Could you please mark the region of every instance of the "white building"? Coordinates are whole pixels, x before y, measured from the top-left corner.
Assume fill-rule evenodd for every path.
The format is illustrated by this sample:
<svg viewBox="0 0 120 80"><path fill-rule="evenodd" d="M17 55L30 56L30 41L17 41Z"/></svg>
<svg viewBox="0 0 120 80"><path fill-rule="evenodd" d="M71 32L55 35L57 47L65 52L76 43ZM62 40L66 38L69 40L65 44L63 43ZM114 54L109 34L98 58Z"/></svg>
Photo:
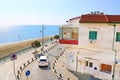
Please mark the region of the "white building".
<svg viewBox="0 0 120 80"><path fill-rule="evenodd" d="M78 17L73 18L68 20L66 25L64 25L60 26L60 37L59 41L61 44L65 44L66 50L67 63L66 65L69 70L75 71L83 73L90 74L101 79L110 80L120 80L120 63L119 65L120 59L120 15L106 15L102 13L96 12L94 13L82 15Z"/></svg>

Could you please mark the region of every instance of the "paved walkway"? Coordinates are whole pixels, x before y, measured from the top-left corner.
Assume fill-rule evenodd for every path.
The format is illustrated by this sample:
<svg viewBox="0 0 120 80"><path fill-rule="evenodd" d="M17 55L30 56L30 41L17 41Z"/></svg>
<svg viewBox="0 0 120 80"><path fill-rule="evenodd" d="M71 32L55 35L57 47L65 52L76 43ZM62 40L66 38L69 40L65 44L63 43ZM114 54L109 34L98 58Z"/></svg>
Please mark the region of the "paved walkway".
<svg viewBox="0 0 120 80"><path fill-rule="evenodd" d="M59 57L54 60L52 69L53 71L60 79L65 80L78 80L78 78L69 71L67 70L66 65L66 57L64 51L64 49L62 45L58 45L62 48L59 48L62 50L59 50L58 55L59 53Z"/></svg>
<svg viewBox="0 0 120 80"><path fill-rule="evenodd" d="M35 50L36 49L32 49L30 50L25 52L18 56L17 55L17 60L14 61L15 63L15 74L14 76L14 71L13 66L14 68L13 63L13 61L7 61L7 62L1 64L3 65L0 65L0 80L16 80L17 72L18 74L17 70L20 70L20 66L23 66L24 63L27 63L28 60L32 60L33 57L34 59L34 55L32 54ZM38 48L38 50L41 50L41 48ZM51 43L46 44L49 45ZM46 46L48 47L50 46ZM15 75L16 75L16 76L15 77Z"/></svg>
<svg viewBox="0 0 120 80"><path fill-rule="evenodd" d="M54 53L58 52L59 56L59 57L56 61L56 57L54 57L52 64L55 64L53 69L53 66L51 66L52 70L56 75L56 76L61 77L62 80L78 80L78 78L72 74L72 73L67 70L65 65L66 61L65 55L64 53L60 55L61 51L60 49L63 49L63 46L61 45L57 45L60 46L59 49L59 50L54 49L52 49L52 52L56 52ZM13 61L10 61L6 62L2 65L0 67L0 80L16 80L16 78L14 74L13 67ZM20 70L20 66L23 66L23 64L28 62L28 60L33 60L31 59L35 57L34 56L32 53L36 50L35 49L31 49L31 50L25 52L17 57L17 60L15 60L15 71L16 69L15 74L19 73L16 71L19 70ZM47 49L51 47L53 44L54 46L54 41L51 45L51 43L46 44L49 45L44 48ZM42 49L40 48L36 49L40 51Z"/></svg>
<svg viewBox="0 0 120 80"><path fill-rule="evenodd" d="M12 72L14 72L13 69L14 71L13 66L13 61L9 61L7 62L6 62L0 66L0 80L16 80L15 77L14 73ZM15 60L15 70L19 69L19 66L23 65L23 63L29 60L35 56L31 53L35 50L31 50L27 52L26 52L21 55L17 57L17 60ZM16 70L15 72L17 73Z"/></svg>

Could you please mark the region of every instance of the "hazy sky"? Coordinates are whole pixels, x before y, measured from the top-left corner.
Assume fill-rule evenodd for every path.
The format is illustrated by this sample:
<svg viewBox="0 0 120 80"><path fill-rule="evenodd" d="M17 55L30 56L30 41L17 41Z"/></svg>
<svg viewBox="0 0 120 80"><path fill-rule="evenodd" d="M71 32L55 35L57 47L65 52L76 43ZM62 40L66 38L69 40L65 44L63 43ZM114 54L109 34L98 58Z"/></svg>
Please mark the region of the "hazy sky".
<svg viewBox="0 0 120 80"><path fill-rule="evenodd" d="M91 12L92 11L100 11L105 13L106 14L115 14L120 15L120 0L0 0L0 25L16 25L22 24L20 25L29 24L55 24L59 25L60 24L64 24L66 20L67 20L74 17L79 16L82 14L86 14Z"/></svg>

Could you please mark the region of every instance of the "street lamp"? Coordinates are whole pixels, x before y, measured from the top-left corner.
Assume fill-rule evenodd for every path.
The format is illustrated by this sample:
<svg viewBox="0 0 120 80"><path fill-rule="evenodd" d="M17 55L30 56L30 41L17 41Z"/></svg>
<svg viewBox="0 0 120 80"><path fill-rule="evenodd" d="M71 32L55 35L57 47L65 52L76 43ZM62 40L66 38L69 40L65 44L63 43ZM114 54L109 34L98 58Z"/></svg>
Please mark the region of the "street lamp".
<svg viewBox="0 0 120 80"><path fill-rule="evenodd" d="M44 51L44 24L42 24L42 47L41 51L45 52Z"/></svg>

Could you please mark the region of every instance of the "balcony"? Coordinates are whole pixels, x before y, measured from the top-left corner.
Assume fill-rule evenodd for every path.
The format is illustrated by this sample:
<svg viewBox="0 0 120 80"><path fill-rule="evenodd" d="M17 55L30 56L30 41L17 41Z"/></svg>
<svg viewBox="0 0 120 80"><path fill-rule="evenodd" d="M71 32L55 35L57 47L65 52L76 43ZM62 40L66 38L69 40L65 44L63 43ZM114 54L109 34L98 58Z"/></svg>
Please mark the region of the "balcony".
<svg viewBox="0 0 120 80"><path fill-rule="evenodd" d="M78 45L78 40L69 40L63 39L59 39L59 43L62 44L69 44Z"/></svg>

